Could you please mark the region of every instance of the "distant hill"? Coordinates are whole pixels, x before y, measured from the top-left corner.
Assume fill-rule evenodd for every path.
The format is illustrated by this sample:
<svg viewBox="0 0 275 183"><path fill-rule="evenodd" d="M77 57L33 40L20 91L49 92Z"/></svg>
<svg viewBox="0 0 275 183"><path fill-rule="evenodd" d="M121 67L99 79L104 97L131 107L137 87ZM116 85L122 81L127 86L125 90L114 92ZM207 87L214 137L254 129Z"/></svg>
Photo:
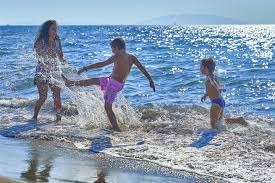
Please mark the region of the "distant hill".
<svg viewBox="0 0 275 183"><path fill-rule="evenodd" d="M208 15L197 15L187 14L183 14L181 15L171 15L158 17L153 19L142 22L141 22L138 24L145 25L191 25L207 25L226 24L246 24L246 22L242 22L242 21L230 18L222 17L224 16Z"/></svg>

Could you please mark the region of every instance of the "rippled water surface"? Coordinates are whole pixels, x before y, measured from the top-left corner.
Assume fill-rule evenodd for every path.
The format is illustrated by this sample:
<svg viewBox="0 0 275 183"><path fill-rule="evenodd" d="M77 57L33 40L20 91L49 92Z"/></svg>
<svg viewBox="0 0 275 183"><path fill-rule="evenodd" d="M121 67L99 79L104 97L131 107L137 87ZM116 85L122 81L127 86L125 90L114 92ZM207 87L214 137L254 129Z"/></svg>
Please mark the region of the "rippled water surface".
<svg viewBox="0 0 275 183"><path fill-rule="evenodd" d="M200 103L200 97L204 92L204 79L199 72L199 59L205 56L213 56L217 62L216 74L220 77L222 84L227 90L224 94L228 107L226 112L239 114L275 116L275 61L274 57L275 25L248 25L246 26L60 26L59 31L63 44L64 53L69 62L70 66L77 68L108 58L112 54L108 44L115 36L123 36L127 42L128 51L136 55L146 66L157 84L157 93L151 92L145 77L135 69L131 72L123 94L134 106L153 105L200 105L204 107L209 106ZM32 52L33 41L38 27L24 26L1 26L0 31L0 76L1 80L0 89L0 98L12 98L16 97L33 98L38 94L33 83L33 75L36 62L33 57ZM105 76L110 74L111 66L95 71L91 71L87 74L92 77Z"/></svg>

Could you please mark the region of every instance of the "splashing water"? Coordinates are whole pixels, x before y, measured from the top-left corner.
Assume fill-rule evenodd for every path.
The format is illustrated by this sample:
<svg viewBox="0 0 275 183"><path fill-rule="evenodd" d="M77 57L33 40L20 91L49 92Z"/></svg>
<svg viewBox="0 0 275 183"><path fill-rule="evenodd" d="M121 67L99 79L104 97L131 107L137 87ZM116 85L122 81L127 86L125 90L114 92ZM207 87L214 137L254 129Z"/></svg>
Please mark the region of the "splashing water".
<svg viewBox="0 0 275 183"><path fill-rule="evenodd" d="M104 104L103 93L98 86L91 86L86 88L82 87L73 87L72 89L68 89L61 80L62 86L61 84L62 88L72 99L73 104L77 107L78 115L70 118L77 123L82 127L89 129L90 128L102 128L111 127L104 108ZM125 130L131 128L141 127L140 116L137 110L136 110L130 105L120 91L117 97L116 101L113 106L113 109L117 117L118 123L121 128ZM70 67L66 68L72 71L77 69ZM82 79L88 79L86 75L79 78ZM75 76L71 71L69 76Z"/></svg>

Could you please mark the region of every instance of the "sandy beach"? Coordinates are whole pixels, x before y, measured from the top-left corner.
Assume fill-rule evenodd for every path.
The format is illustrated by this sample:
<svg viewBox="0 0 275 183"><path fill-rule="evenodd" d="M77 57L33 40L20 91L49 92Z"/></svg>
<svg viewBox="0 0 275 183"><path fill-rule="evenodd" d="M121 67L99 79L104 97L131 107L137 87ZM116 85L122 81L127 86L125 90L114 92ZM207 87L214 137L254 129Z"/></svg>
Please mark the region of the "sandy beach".
<svg viewBox="0 0 275 183"><path fill-rule="evenodd" d="M3 183L20 183L18 181L12 180L5 177L0 176L0 182Z"/></svg>
<svg viewBox="0 0 275 183"><path fill-rule="evenodd" d="M94 182L101 179L111 183L114 182L128 182L126 183L139 182L147 183L154 182L169 182L178 183L185 182L189 183L200 182L226 182L221 179L199 175L169 168L160 166L156 164L145 161L117 158L100 153L98 154L92 154L91 152L81 151L74 149L66 143L59 143L37 140L24 140L0 137L0 147L2 150L0 153L0 171L3 176L24 182L58 182L56 183L67 181L74 182ZM3 177L1 177L1 183L9 183L17 182Z"/></svg>

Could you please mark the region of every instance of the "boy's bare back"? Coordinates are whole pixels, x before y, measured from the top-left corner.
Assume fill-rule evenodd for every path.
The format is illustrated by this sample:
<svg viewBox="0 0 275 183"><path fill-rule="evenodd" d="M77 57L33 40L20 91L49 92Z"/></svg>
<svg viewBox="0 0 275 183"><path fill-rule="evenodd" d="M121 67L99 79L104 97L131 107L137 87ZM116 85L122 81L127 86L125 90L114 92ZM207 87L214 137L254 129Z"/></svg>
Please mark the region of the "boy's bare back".
<svg viewBox="0 0 275 183"><path fill-rule="evenodd" d="M114 65L112 73L112 78L120 82L124 82L127 78L128 74L129 74L134 63L135 63L136 57L132 55L125 52L120 52L113 56L114 61Z"/></svg>

